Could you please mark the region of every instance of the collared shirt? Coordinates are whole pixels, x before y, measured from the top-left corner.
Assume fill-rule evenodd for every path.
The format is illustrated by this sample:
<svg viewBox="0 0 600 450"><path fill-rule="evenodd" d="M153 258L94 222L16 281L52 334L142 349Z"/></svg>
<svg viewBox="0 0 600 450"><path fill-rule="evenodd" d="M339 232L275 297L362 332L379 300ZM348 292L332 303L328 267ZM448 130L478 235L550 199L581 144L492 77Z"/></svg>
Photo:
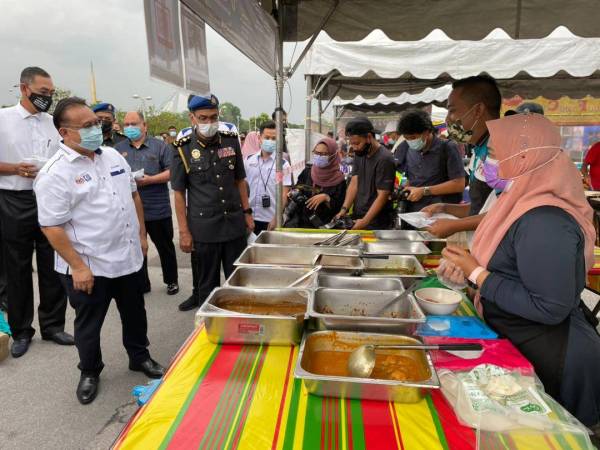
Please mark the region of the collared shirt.
<svg viewBox="0 0 600 450"><path fill-rule="evenodd" d="M144 168L144 175L157 175L169 169L172 161L173 152L165 142L159 139L148 136L141 145L138 150L129 139L118 143L115 148L126 160L134 173ZM158 184L154 184L143 186L138 189L140 195L143 203L145 221L150 221L168 218L172 216L168 185L168 182Z"/></svg>
<svg viewBox="0 0 600 450"><path fill-rule="evenodd" d="M256 154L249 156L244 162L247 180L250 190L250 206L253 210L254 219L263 222L270 222L276 214L276 184L277 180L274 154L265 159L261 157L262 151ZM283 186L292 186L290 167L288 161L283 161ZM270 206L267 208L263 207L262 198L264 195L268 195L270 199Z"/></svg>
<svg viewBox="0 0 600 450"><path fill-rule="evenodd" d="M46 164L39 173L34 184L34 189L38 204L38 220L41 227L62 226L76 251L96 276L114 278L137 272L141 268L143 261L139 233L139 225L132 194L137 188L129 166L123 157L111 147L101 147L102 152L92 159L78 153L61 143L59 150ZM61 256L56 253L55 262L55 271L67 275L70 269Z"/></svg>
<svg viewBox="0 0 600 450"><path fill-rule="evenodd" d="M127 137L122 134L118 133L119 132L112 131L108 138L104 138L103 143L102 145L115 148L115 146L119 143L123 141L127 141L128 139Z"/></svg>
<svg viewBox="0 0 600 450"><path fill-rule="evenodd" d="M16 164L22 162L28 158L36 158L43 163L57 151L61 138L53 124L52 116L46 113L30 114L20 103L12 107L0 109L0 162ZM25 178L18 175L0 175L0 189L19 191L24 190L31 190L33 185L33 179Z"/></svg>

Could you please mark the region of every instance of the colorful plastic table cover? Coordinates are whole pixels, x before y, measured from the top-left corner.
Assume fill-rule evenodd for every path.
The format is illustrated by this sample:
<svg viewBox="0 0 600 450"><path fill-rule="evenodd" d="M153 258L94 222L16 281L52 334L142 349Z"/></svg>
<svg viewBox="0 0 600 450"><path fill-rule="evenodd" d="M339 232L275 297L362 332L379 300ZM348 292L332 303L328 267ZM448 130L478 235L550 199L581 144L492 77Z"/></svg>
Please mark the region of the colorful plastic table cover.
<svg viewBox="0 0 600 450"><path fill-rule="evenodd" d="M114 443L114 449L189 449L308 450L331 449L350 450L477 449L585 449L587 443L578 435L532 435L522 431L502 434L485 432L478 435L475 430L461 425L440 391L433 390L420 402L413 404L318 397L307 393L301 381L293 376L299 347L216 345L209 342L204 328L200 326L192 334L176 355L161 385L147 404L136 412ZM457 313L468 315L474 314L469 303L463 302Z"/></svg>

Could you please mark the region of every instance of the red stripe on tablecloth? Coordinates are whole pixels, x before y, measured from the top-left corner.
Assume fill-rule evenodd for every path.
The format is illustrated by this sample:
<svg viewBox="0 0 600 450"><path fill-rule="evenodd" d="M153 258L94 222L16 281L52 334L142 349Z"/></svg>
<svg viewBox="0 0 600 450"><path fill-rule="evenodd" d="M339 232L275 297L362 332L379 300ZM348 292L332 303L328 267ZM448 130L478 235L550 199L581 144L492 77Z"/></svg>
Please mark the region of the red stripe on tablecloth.
<svg viewBox="0 0 600 450"><path fill-rule="evenodd" d="M343 401L347 404L345 405L346 415L347 444L348 450L353 450L353 442L352 423L351 412L350 399L343 399Z"/></svg>
<svg viewBox="0 0 600 450"><path fill-rule="evenodd" d="M340 399L336 398L334 401L335 412L334 416L335 424L335 450L339 450L339 432L340 432L339 428L340 414L339 416L340 403Z"/></svg>
<svg viewBox="0 0 600 450"><path fill-rule="evenodd" d="M381 401L363 400L361 403L366 449L372 449L381 450L397 448L396 441L392 419L390 415L388 403Z"/></svg>
<svg viewBox="0 0 600 450"><path fill-rule="evenodd" d="M453 410L439 391L435 390L431 390L431 397L433 402L450 449L455 450L471 450L476 448L476 436L472 428L466 427L460 424Z"/></svg>
<svg viewBox="0 0 600 450"><path fill-rule="evenodd" d="M389 409L392 420L397 434L401 449L404 450L405 447L404 447L403 443L402 434L399 423L396 413L395 408L393 403L389 403Z"/></svg>
<svg viewBox="0 0 600 450"><path fill-rule="evenodd" d="M168 446L169 449L179 449L186 450L190 448L198 448L217 405L242 348L240 345L228 345L222 347L205 377L180 424L173 436Z"/></svg>
<svg viewBox="0 0 600 450"><path fill-rule="evenodd" d="M290 378L294 352L295 347L291 345L286 372L285 382L284 383L283 394L281 398L277 419L274 436L272 443L272 450L276 449L278 437L280 432L282 418L286 399L288 388Z"/></svg>
<svg viewBox="0 0 600 450"><path fill-rule="evenodd" d="M322 414L321 415L321 450L325 450L325 430L326 422L327 418L326 413L327 397L321 399Z"/></svg>

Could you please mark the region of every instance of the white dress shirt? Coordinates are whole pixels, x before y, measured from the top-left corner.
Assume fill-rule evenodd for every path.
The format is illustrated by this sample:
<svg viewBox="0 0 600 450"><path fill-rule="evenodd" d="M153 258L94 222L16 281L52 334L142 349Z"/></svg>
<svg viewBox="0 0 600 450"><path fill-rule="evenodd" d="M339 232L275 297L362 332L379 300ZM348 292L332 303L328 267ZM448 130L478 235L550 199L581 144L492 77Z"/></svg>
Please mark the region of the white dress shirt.
<svg viewBox="0 0 600 450"><path fill-rule="evenodd" d="M30 114L20 103L12 107L0 109L0 162L9 163L18 163L23 162L25 158L36 158L40 160L47 160L57 152L61 138L53 124L52 116L46 113ZM0 175L0 189L20 191L25 190L31 190L33 185L33 179L26 178L16 175Z"/></svg>
<svg viewBox="0 0 600 450"><path fill-rule="evenodd" d="M253 210L253 216L255 220L266 222L270 222L276 214L276 171L274 154L269 156L266 160L261 157L261 152L250 156L244 161L246 177L250 190L249 200L250 206ZM290 165L287 161L283 161L283 186L292 186ZM270 207L266 208L262 206L262 195L269 195L270 199Z"/></svg>
<svg viewBox="0 0 600 450"><path fill-rule="evenodd" d="M95 276L114 278L137 272L142 267L143 257L139 235L139 225L132 194L137 188L129 166L123 157L111 147L100 147L101 152L92 159L78 153L61 143L58 151L45 165L37 176L34 186L38 207L38 221L41 226L62 226L76 251ZM55 271L64 274L69 274L69 266L60 255L56 254L55 263Z"/></svg>

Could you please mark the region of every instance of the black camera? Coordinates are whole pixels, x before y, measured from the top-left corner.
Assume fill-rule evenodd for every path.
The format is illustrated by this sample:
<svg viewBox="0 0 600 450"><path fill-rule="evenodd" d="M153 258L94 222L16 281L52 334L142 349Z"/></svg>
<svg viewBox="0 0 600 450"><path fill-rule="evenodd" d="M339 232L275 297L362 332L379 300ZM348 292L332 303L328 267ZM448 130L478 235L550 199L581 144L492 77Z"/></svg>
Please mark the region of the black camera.
<svg viewBox="0 0 600 450"><path fill-rule="evenodd" d="M299 185L292 189L288 195L289 201L284 213L284 223L288 223L288 221L294 217L302 214L306 217L313 227L317 228L321 227L323 223L316 213L316 211L311 211L306 208L306 203L315 193L312 187L304 185Z"/></svg>
<svg viewBox="0 0 600 450"><path fill-rule="evenodd" d="M262 207L265 208L270 208L271 204L271 199L269 195L264 195L261 197Z"/></svg>

